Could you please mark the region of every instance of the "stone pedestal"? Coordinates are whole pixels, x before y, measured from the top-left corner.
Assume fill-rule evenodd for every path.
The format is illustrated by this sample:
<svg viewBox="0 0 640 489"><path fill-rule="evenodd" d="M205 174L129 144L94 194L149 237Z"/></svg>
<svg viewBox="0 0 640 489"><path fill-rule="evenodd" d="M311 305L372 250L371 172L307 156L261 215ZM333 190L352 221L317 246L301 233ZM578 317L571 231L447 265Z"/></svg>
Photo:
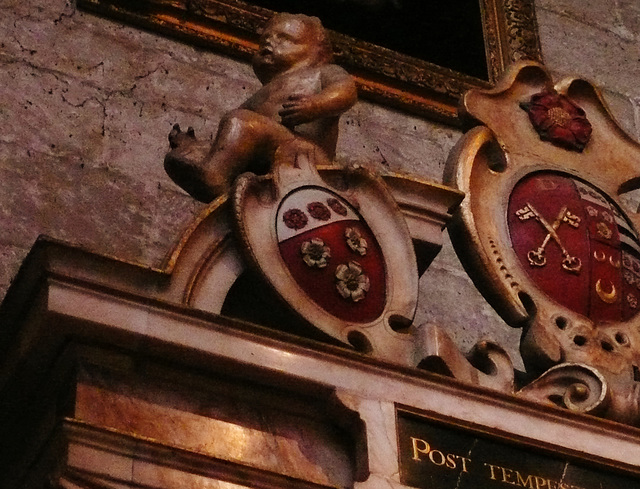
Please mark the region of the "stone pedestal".
<svg viewBox="0 0 640 489"><path fill-rule="evenodd" d="M578 459L605 472L639 473L640 430L608 421L564 411L420 370L372 358L343 346L220 315L232 285L244 271L225 217L225 200L214 203L190 229L160 270L148 269L44 239L37 241L0 310L0 460L3 489L59 488L172 489L309 488L406 489L417 480L421 487L452 489L438 471L457 475L456 487L501 488L500 471L475 462L486 456L491 464L515 471L496 454L479 453L474 439L486 439L500 447L515 443L518 450L544 453L559 460L559 468L571 466L566 460ZM422 182L403 183L401 177L387 178L406 217L416 246L423 247L424 264L439 248L439 234L460 194L433 185L430 202L418 190L429 187ZM431 439L407 429L409 418L418 424L464 434L462 446L445 449L446 439ZM541 466L518 472L525 481L556 480ZM432 475L424 479L412 472L407 461ZM473 468L481 481L464 479ZM247 309L256 308L250 298L244 302Z"/></svg>

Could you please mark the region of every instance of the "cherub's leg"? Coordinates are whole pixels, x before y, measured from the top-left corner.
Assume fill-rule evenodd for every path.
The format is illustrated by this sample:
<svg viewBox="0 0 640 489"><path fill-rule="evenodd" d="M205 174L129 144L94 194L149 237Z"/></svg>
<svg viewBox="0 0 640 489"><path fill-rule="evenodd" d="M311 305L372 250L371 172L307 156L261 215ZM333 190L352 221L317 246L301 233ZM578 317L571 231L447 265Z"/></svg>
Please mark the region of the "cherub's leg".
<svg viewBox="0 0 640 489"><path fill-rule="evenodd" d="M164 168L170 178L193 197L204 202L209 202L213 198L210 191L202 182L203 176L202 163L210 151L211 145L210 141L201 141L196 139L193 128L189 127L188 132L182 132L180 128L176 123L169 135L171 150L164 158Z"/></svg>
<svg viewBox="0 0 640 489"><path fill-rule="evenodd" d="M172 149L164 159L165 170L172 180L195 198L204 202L209 202L226 191L237 175L243 172L254 158L259 157L271 160L276 148L288 141L295 139L294 135L282 125L257 113L244 109L238 109L227 114L220 122L217 135L213 145L196 139L192 129L184 133L180 131L179 126L175 126L169 136Z"/></svg>
<svg viewBox="0 0 640 489"><path fill-rule="evenodd" d="M235 177L244 171L252 160L257 157L264 157L271 158L276 148L285 142L296 138L291 132L279 123L257 113L244 109L238 109L227 114L220 123L217 135L213 145L202 166L204 182L214 195L218 195L224 192L232 184Z"/></svg>

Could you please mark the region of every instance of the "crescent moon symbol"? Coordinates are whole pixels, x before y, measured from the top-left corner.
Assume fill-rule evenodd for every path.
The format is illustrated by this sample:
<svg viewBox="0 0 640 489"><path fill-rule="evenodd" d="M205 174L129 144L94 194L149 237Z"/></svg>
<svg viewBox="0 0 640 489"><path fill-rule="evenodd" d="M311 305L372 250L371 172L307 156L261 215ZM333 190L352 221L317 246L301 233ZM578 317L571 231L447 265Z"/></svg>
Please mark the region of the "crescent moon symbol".
<svg viewBox="0 0 640 489"><path fill-rule="evenodd" d="M617 299L617 292L614 284L609 281L610 286L611 284L611 289L609 292L605 292L602 287L601 280L600 278L596 283L595 288L596 292L601 300L606 303L609 304L615 303Z"/></svg>

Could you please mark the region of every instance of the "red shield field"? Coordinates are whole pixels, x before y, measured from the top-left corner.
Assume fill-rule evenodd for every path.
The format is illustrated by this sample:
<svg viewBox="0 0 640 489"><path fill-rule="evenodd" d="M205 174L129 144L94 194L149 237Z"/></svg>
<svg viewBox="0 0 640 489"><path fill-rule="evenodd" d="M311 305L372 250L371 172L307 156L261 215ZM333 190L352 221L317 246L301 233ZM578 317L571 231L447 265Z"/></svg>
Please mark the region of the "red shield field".
<svg viewBox="0 0 640 489"><path fill-rule="evenodd" d="M617 321L629 319L638 312L640 293L640 248L637 235L616 205L601 191L583 181L561 173L539 172L528 175L517 184L510 196L508 210L508 225L513 248L532 280L549 296L562 305L595 321Z"/></svg>
<svg viewBox="0 0 640 489"><path fill-rule="evenodd" d="M384 260L378 241L352 205L332 192L318 187L304 187L295 191L284 199L278 211L276 226L280 253L290 273L307 296L331 315L343 320L359 323L369 323L379 318L384 309L386 301L386 286Z"/></svg>

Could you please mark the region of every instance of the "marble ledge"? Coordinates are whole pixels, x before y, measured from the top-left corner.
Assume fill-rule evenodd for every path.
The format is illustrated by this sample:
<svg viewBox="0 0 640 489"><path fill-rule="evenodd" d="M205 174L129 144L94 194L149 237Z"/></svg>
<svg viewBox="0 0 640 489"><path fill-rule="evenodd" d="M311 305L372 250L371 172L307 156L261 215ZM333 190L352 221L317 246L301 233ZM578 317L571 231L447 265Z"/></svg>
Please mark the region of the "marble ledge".
<svg viewBox="0 0 640 489"><path fill-rule="evenodd" d="M402 367L367 357L347 349L293 336L273 330L159 300L74 276L73 270L63 271L59 265L54 274L44 267L30 277L34 282L29 294L26 289L9 301L13 311L31 310L30 315L14 314L3 330L4 360L0 368L0 390L27 365L32 373L46 372L62 345L70 340L81 343L98 343L126 349L133 356L144 355L211 372L227 371L267 385L286 385L298 390L331 389L351 409L380 426L391 422L381 409L364 409L364 400L373 400L383 406L403 405L426 413L436 418L539 446L639 473L637 461L640 456L640 430L601 419L544 406L419 370ZM375 446L370 448L370 461L380 457ZM73 255L73 250L61 247L58 251Z"/></svg>
<svg viewBox="0 0 640 489"><path fill-rule="evenodd" d="M82 488L109 487L114 483L123 488L144 487L200 487L204 489L243 489L247 488L266 489L294 488L299 489L328 489L332 486L312 483L235 463L161 443L151 439L121 433L116 430L109 430L73 419L65 419L58 434L58 444L51 444L50 449L56 451L63 445L65 463L59 468L53 479L63 487L78 487Z"/></svg>

